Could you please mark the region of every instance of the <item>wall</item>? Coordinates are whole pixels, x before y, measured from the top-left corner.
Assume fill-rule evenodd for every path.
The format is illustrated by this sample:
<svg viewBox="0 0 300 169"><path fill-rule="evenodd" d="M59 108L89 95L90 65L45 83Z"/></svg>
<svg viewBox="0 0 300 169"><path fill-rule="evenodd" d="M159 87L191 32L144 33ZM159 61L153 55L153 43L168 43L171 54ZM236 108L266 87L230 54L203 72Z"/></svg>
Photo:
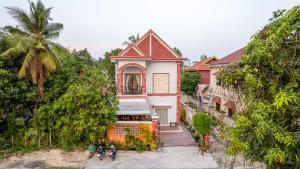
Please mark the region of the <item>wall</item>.
<svg viewBox="0 0 300 169"><path fill-rule="evenodd" d="M210 70L203 70L199 71L199 72L201 76L201 80L200 83L203 84L209 84L210 82Z"/></svg>
<svg viewBox="0 0 300 169"><path fill-rule="evenodd" d="M217 80L217 76L213 74L219 71L225 67L211 67L210 76L210 91L212 98L212 100L214 96L218 96L221 97L221 111L228 112L228 108L225 106L224 105L227 101L231 100L235 102L236 109L237 111L241 111L242 109L242 104L239 99L237 94L231 89L222 87L223 86L216 85ZM215 103L211 101L211 105L215 107Z"/></svg>
<svg viewBox="0 0 300 169"><path fill-rule="evenodd" d="M155 110L152 106L170 106L170 108L168 110L168 121L171 122L176 122L176 118L177 104L176 105L177 97L175 96L147 96L147 100L150 107L151 114L153 114Z"/></svg>
<svg viewBox="0 0 300 169"><path fill-rule="evenodd" d="M153 93L152 86L153 88L153 73L169 73L169 93L177 93L177 63L175 62L148 62L146 63L147 75L147 93Z"/></svg>
<svg viewBox="0 0 300 169"><path fill-rule="evenodd" d="M111 125L110 125L107 132L107 138L108 140L120 143L124 143L125 142L125 138L124 135L120 135L115 132L115 124ZM152 131L152 124L151 120L150 122L136 122L132 121L128 122L122 122L118 121L117 123L119 124L130 125L138 125L142 123L143 124L147 125L150 131Z"/></svg>

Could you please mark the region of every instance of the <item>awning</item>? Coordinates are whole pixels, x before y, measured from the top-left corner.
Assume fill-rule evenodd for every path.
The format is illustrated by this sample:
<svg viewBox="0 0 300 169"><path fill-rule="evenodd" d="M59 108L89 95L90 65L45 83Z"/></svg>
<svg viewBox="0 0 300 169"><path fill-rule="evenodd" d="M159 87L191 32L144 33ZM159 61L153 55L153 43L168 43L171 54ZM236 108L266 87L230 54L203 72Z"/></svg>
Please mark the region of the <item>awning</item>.
<svg viewBox="0 0 300 169"><path fill-rule="evenodd" d="M119 103L119 111L116 112L116 115L150 115L150 109L148 104L146 103L138 103L132 102L128 103L130 102L122 103L123 102Z"/></svg>
<svg viewBox="0 0 300 169"><path fill-rule="evenodd" d="M213 99L213 102L221 104L221 98L219 96L215 96Z"/></svg>
<svg viewBox="0 0 300 169"><path fill-rule="evenodd" d="M235 105L234 101L228 100L230 101L228 101L223 105L230 109L235 110Z"/></svg>

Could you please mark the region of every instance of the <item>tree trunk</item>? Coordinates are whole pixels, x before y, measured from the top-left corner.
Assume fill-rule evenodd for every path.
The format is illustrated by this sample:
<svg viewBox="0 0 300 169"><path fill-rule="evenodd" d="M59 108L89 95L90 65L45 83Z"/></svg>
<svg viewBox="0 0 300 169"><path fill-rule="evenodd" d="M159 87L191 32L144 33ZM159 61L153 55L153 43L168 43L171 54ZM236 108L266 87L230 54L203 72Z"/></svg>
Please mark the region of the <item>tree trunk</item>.
<svg viewBox="0 0 300 169"><path fill-rule="evenodd" d="M40 132L38 132L38 146L40 149L41 145L40 136Z"/></svg>
<svg viewBox="0 0 300 169"><path fill-rule="evenodd" d="M49 135L50 147L52 147L52 140L51 131L50 129Z"/></svg>
<svg viewBox="0 0 300 169"><path fill-rule="evenodd" d="M12 147L14 147L14 136L12 134L11 139Z"/></svg>

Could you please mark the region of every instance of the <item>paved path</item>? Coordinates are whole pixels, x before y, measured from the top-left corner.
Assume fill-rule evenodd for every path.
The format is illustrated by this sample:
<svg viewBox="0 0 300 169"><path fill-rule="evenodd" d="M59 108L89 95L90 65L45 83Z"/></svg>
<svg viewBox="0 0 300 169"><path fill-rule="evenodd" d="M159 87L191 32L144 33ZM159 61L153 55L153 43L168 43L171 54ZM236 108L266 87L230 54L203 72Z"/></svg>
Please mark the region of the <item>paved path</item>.
<svg viewBox="0 0 300 169"><path fill-rule="evenodd" d="M89 160L86 165L85 169L137 169L135 168L142 169L164 169L170 168L174 169L185 168L210 169L217 169L217 164L210 154L206 154L202 157L201 153L196 153L198 152L198 148L194 146L183 146L181 147L165 147L163 152L145 152L141 153L133 152L118 152L118 155L115 161L111 161L107 156L101 161L96 157Z"/></svg>
<svg viewBox="0 0 300 169"><path fill-rule="evenodd" d="M168 147L181 146L195 146L197 145L194 140L191 134L186 128L185 126L181 125L177 128L173 127L170 127L170 129L165 128L165 127L161 129L160 134L160 136L159 136L164 145L164 146Z"/></svg>

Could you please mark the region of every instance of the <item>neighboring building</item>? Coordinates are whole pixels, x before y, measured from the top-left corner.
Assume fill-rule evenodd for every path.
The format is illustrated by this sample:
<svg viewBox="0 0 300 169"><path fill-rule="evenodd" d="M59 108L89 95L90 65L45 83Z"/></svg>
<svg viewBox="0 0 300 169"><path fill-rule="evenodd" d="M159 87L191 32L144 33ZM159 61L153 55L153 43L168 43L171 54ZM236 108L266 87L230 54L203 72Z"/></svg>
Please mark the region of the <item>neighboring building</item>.
<svg viewBox="0 0 300 169"><path fill-rule="evenodd" d="M210 81L210 65L218 60L216 57L207 57L197 62L193 65L186 69L186 71L193 72L198 72L201 76L201 80L198 85L196 89L196 95L198 98L200 102L200 105L207 104L208 104L210 100L210 96L208 92L209 85Z"/></svg>
<svg viewBox="0 0 300 169"><path fill-rule="evenodd" d="M184 59L175 52L155 33L151 30L150 30L136 42L130 45L117 56L112 56L111 60L115 63L116 77L117 95L119 99L119 111L116 113L118 118L116 124L109 129L108 134L108 138L115 141L124 141L124 129L129 127L132 134L138 134L138 125L141 123L147 124L152 131L157 131L157 115L159 118L159 125L163 126L173 124L179 125L180 121L180 74L181 64Z"/></svg>
<svg viewBox="0 0 300 169"><path fill-rule="evenodd" d="M216 57L207 57L209 58L205 58L197 62L193 65L186 69L186 71L194 72L198 72L201 76L201 79L200 84L209 84L210 82L210 64L211 64L218 60Z"/></svg>
<svg viewBox="0 0 300 169"><path fill-rule="evenodd" d="M239 62L243 54L243 52L244 48L241 49L236 51L214 62L210 65L210 87L209 92L212 97L211 102L211 106L215 107L216 111L226 113L230 118L234 113L236 111L240 111L241 109L241 103L237 97L236 93L235 93L233 88L225 88L221 86L221 82L218 77L220 70L226 67L230 64L235 62Z"/></svg>

